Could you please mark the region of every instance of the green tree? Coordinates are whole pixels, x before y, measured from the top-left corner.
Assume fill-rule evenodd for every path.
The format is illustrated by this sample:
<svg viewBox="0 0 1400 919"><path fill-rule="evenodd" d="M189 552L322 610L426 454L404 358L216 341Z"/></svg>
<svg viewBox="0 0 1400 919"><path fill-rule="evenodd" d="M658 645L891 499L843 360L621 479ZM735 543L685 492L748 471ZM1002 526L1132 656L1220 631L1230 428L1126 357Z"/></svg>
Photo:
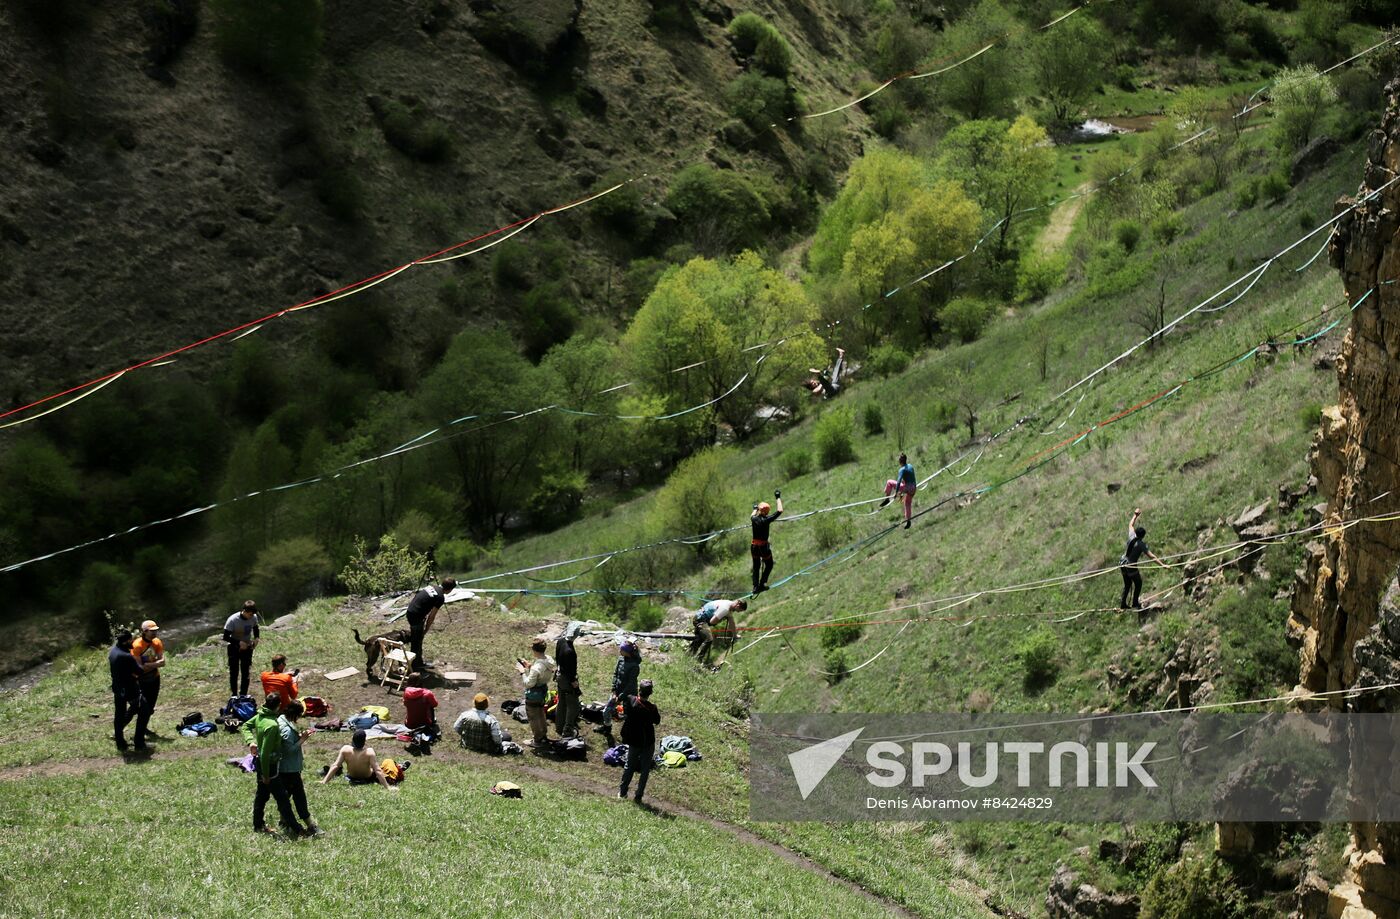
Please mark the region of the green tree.
<svg viewBox="0 0 1400 919"><path fill-rule="evenodd" d="M1316 68L1306 66L1282 70L1269 93L1273 115L1273 132L1277 144L1285 153L1292 153L1307 144L1317 131L1330 107L1337 100L1337 91L1330 77L1319 74Z"/></svg>
<svg viewBox="0 0 1400 919"><path fill-rule="evenodd" d="M258 554L272 540L279 502L264 495L246 498L241 496L287 482L294 475L293 454L281 441L275 423L269 420L252 432L243 434L235 443L226 464L218 498L225 505L214 512L213 526L221 547L224 562L236 574L246 573Z"/></svg>
<svg viewBox="0 0 1400 919"><path fill-rule="evenodd" d="M216 42L221 52L232 62L274 79L300 82L308 77L318 61L322 38L322 1L315 0L209 0Z"/></svg>
<svg viewBox="0 0 1400 919"><path fill-rule="evenodd" d="M319 593L332 570L332 564L323 547L312 537L298 536L276 542L259 552L253 565L251 590L265 607L272 610L289 611L302 599Z"/></svg>
<svg viewBox="0 0 1400 919"><path fill-rule="evenodd" d="M623 424L612 416L622 413L617 410L618 394L603 392L620 383L620 357L616 346L590 335L577 335L550 349L541 364L560 407L576 414L565 414L562 424L564 440L563 451L572 470L583 472L606 467L607 461L600 454L600 439L606 429Z"/></svg>
<svg viewBox="0 0 1400 919"><path fill-rule="evenodd" d="M1013 112L1022 77L1019 66L1020 56L1002 44L962 65L934 78L940 100L953 111L969 119L993 118L1009 115ZM932 52L933 58L941 63L952 63L963 59L992 42L1002 40L1015 26L1015 20L998 0L983 0L943 31Z"/></svg>
<svg viewBox="0 0 1400 919"><path fill-rule="evenodd" d="M957 127L944 138L941 162L944 170L971 190L980 205L999 221L996 252L999 258L1007 257L1012 231L1020 222L1019 212L1040 202L1054 167L1054 155L1045 130L1028 117L1020 116L1013 122L997 120L969 121Z"/></svg>
<svg viewBox="0 0 1400 919"><path fill-rule="evenodd" d="M837 275L842 271L846 252L857 229L881 219L889 212L903 209L918 190L932 182L930 170L917 158L891 147L880 146L869 150L851 165L847 181L835 199L822 214L808 256L809 267L818 275Z"/></svg>
<svg viewBox="0 0 1400 919"><path fill-rule="evenodd" d="M1109 43L1108 35L1094 18L1080 15L1071 17L1050 30L1040 33L1031 48L1030 63L1035 85L1046 102L1054 123L1065 123L1078 113L1089 97L1100 85L1107 62Z"/></svg>
<svg viewBox="0 0 1400 919"><path fill-rule="evenodd" d="M773 217L771 200L751 180L731 170L721 170L704 163L687 167L676 174L667 192L666 207L676 214L689 237L702 252L716 254L740 248L761 246Z"/></svg>
<svg viewBox="0 0 1400 919"><path fill-rule="evenodd" d="M654 523L664 536L677 536L707 533L735 523L741 516L731 476L724 468L725 462L733 457L734 448L710 447L682 461L658 493L653 512ZM704 542L695 546L696 553L703 558L711 554L713 542Z"/></svg>
<svg viewBox="0 0 1400 919"><path fill-rule="evenodd" d="M697 258L663 276L622 338L630 362L650 391L662 396L671 412L719 399L706 415L727 422L741 439L750 432L756 407L764 401L794 401L800 373L823 357L820 341L810 329L817 312L801 287L780 272L766 267L756 254L748 251L727 262Z"/></svg>
<svg viewBox="0 0 1400 919"><path fill-rule="evenodd" d="M68 457L41 435L28 433L15 441L0 460L0 527L10 531L15 547L25 552L57 548L77 533L73 518L80 508L79 476Z"/></svg>
<svg viewBox="0 0 1400 919"><path fill-rule="evenodd" d="M431 424L443 424L470 414L482 417L444 430L447 464L465 501L468 523L476 535L484 539L503 528L510 513L524 506L543 467L551 463L557 451L559 420L554 412L532 410L552 404L548 374L522 358L506 335L499 331L466 330L455 337L442 362L425 377L417 395L419 417Z"/></svg>

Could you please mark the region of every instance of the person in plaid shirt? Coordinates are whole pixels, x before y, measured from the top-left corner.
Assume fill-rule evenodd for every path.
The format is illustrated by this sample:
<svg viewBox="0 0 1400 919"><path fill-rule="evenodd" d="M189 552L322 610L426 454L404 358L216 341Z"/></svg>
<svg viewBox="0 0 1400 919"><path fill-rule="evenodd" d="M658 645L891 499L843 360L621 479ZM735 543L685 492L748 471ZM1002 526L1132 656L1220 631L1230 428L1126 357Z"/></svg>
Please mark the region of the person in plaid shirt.
<svg viewBox="0 0 1400 919"><path fill-rule="evenodd" d="M498 720L488 712L489 698L485 693L477 693L473 700L474 708L463 712L455 721L453 727L460 737L463 745L467 749L490 754L499 754L503 752L503 742L511 740L509 733L503 731Z"/></svg>

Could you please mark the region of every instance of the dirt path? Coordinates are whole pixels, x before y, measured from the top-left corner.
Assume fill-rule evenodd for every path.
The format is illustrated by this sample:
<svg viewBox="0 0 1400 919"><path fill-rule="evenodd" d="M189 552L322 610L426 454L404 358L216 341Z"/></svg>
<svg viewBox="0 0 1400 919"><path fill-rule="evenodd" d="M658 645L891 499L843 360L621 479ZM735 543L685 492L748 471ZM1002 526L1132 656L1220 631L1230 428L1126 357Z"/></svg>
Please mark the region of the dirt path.
<svg viewBox="0 0 1400 919"><path fill-rule="evenodd" d="M760 848L809 873L850 890L892 915L913 919L918 916L904 907L828 870L817 862L739 826L662 799L649 799L642 807L666 819L684 818L700 822L731 835L746 844ZM155 756L97 757L0 769L0 782L44 777L81 775L111 768L118 765L202 758L211 758L210 751L196 748L159 750ZM548 768L546 759L530 763L529 758L514 758L510 770L537 780L568 787L578 791L615 799L616 788L585 777ZM485 757L474 757L464 752L460 760L495 764L501 760ZM449 762L459 757L445 757Z"/></svg>
<svg viewBox="0 0 1400 919"><path fill-rule="evenodd" d="M1042 231L1037 242L1037 250L1043 254L1051 254L1063 247L1069 236L1085 201L1084 193L1090 188L1091 183L1086 182L1074 189L1079 196L1063 202L1054 209L1047 224Z"/></svg>

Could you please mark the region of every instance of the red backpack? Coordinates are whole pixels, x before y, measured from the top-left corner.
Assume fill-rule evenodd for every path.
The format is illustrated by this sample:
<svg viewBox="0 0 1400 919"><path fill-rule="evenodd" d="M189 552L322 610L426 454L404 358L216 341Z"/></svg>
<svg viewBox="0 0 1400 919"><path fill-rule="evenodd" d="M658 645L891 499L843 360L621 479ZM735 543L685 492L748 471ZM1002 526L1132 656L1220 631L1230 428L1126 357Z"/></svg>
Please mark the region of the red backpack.
<svg viewBox="0 0 1400 919"><path fill-rule="evenodd" d="M316 696L307 696L301 700L304 706L304 714L311 717L323 717L328 714L329 706L323 698Z"/></svg>

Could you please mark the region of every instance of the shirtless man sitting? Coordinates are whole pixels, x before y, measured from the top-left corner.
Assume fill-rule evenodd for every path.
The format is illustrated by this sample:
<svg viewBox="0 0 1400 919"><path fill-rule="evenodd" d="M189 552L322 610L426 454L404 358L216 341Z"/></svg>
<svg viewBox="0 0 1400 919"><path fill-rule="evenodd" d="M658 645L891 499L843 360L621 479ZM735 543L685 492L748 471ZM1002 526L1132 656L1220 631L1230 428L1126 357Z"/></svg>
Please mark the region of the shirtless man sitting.
<svg viewBox="0 0 1400 919"><path fill-rule="evenodd" d="M348 780L352 783L367 784L376 780L381 786L397 791L396 786L390 786L381 770L374 749L367 746L366 732L358 729L352 737L352 743L342 746L335 760L324 774L321 784L327 784L338 775L343 765Z"/></svg>

